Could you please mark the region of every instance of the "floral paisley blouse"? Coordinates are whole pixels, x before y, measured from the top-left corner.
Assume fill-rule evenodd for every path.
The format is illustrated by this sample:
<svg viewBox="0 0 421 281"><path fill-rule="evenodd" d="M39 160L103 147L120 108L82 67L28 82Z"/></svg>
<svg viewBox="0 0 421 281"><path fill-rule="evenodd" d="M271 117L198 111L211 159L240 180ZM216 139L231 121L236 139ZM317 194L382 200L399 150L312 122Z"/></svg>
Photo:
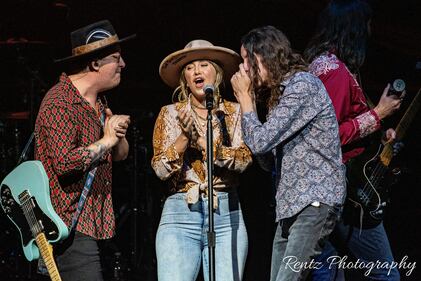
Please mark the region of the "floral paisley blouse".
<svg viewBox="0 0 421 281"><path fill-rule="evenodd" d="M195 145L189 145L183 154L178 154L174 146L176 139L182 133L177 117L179 111L185 108L192 111L196 128L201 128L200 122L207 122L199 118L193 109L190 98L185 102L180 102L162 107L155 124L153 139L154 154L151 163L156 174L160 179L169 181L170 193L187 192L187 203L194 203L198 201L200 195L207 192L207 176L206 153ZM239 104L222 100L213 112L212 124L213 128L214 170L213 186L215 191L228 191L239 186L239 173L243 172L252 162L251 152L243 142L241 126L241 113ZM200 135L205 137L205 132L198 129Z"/></svg>

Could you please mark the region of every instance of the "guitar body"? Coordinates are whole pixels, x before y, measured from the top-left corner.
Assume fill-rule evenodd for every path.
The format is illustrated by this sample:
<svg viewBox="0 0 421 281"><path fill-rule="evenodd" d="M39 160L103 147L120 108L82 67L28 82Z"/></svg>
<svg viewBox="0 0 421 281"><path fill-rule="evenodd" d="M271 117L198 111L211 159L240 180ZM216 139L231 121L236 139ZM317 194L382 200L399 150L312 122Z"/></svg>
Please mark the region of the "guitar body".
<svg viewBox="0 0 421 281"><path fill-rule="evenodd" d="M369 227L377 225L382 221L385 207L389 204L390 192L390 186L395 182L394 175L400 173L391 169L391 163L394 156L393 149L393 143L387 143L383 146L378 138L377 145L369 145L367 149L359 156L350 160L347 166L348 194L348 198L344 212L344 220L349 220L350 223L361 225L364 227ZM421 105L421 88L414 98L397 126L395 130L396 136L394 141L398 141L402 140ZM346 212L347 207L352 208L360 208L364 212L362 216L355 217L356 212Z"/></svg>
<svg viewBox="0 0 421 281"><path fill-rule="evenodd" d="M361 155L351 160L347 168L347 189L349 202L347 202L348 207L359 208L363 213L362 219L359 212L351 212L359 215L352 218L353 223L359 226L362 221L362 227L372 227L378 225L382 220L385 213L385 208L390 204L390 192L391 174L389 170L380 160L380 154L384 147L381 144L373 149L368 149Z"/></svg>
<svg viewBox="0 0 421 281"><path fill-rule="evenodd" d="M0 187L0 192L1 198L0 203L4 211L17 228L20 234L23 249L25 257L29 261L39 258L40 254L31 229L28 224L28 220L23 211L20 203L19 196L23 194L28 194L32 199L33 214L32 219L42 223L47 241L53 243L57 242L66 238L69 234L68 228L61 219L55 212L51 203L49 183L48 177L41 162L39 161L28 161L21 164L5 177Z"/></svg>

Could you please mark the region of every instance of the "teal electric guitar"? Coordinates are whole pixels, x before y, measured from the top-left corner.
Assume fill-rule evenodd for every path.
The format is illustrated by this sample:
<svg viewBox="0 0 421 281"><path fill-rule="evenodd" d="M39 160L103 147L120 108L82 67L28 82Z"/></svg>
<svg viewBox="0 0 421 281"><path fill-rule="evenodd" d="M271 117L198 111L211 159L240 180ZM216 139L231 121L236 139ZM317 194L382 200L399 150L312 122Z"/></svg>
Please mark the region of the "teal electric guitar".
<svg viewBox="0 0 421 281"><path fill-rule="evenodd" d="M28 161L21 164L5 177L0 187L0 203L5 213L18 229L21 239L24 255L28 261L38 259L41 254L48 271L52 280L61 280L52 252L52 248L49 242L54 243L64 239L69 235L68 228L54 210L51 203L50 196L49 180L41 161Z"/></svg>

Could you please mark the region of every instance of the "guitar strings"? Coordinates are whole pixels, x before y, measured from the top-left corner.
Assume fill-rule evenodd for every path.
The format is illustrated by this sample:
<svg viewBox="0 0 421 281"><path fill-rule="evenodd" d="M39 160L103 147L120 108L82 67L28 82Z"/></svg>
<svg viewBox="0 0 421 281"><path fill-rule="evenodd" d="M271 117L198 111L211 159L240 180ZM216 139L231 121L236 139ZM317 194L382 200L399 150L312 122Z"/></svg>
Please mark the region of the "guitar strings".
<svg viewBox="0 0 421 281"><path fill-rule="evenodd" d="M33 235L34 235L40 232L41 230L39 224L38 224L34 213L29 204L31 203L31 199L30 199L27 201L22 205L24 210L24 214L29 224L33 226L33 229L31 226L31 231ZM37 233L34 233L35 232Z"/></svg>
<svg viewBox="0 0 421 281"><path fill-rule="evenodd" d="M373 181L375 182L377 177L378 179L379 177L378 175L382 172L378 171L382 169L382 165L380 165L380 162L377 162L377 164L374 170L371 174L370 178L367 177L367 181L362 189L363 192L365 196L365 200L372 198L371 197L373 192L375 192L380 201L379 193L378 195L377 191L374 189L374 185L372 188L371 186L372 185L371 182ZM377 155L380 151L382 146L380 145L376 154ZM364 170L365 169L365 165L367 165L366 163L364 166ZM370 161L374 159L373 157Z"/></svg>
<svg viewBox="0 0 421 281"><path fill-rule="evenodd" d="M373 188L369 189L369 185L368 181L362 191L368 194L368 198L371 198L374 192L377 195L379 204L376 206L376 210L378 210L381 203L381 199L379 194L375 188L374 186L376 186L383 177L384 173L387 171L387 167L384 166L381 162L377 162L376 168L374 170L372 174L371 179L373 183Z"/></svg>
<svg viewBox="0 0 421 281"><path fill-rule="evenodd" d="M373 180L374 184L372 185L377 185L383 177L382 175L386 170L382 164L378 164L377 166L378 166L377 172L376 169L374 174L373 172Z"/></svg>
<svg viewBox="0 0 421 281"><path fill-rule="evenodd" d="M372 174L370 179L373 184L372 183L373 187L372 189L371 186L369 182L366 183L363 189L364 192L368 193L369 196L371 196L374 191L374 185L376 185L378 183L382 176L380 175L384 170L383 165L379 163L378 162Z"/></svg>
<svg viewBox="0 0 421 281"><path fill-rule="evenodd" d="M28 205L29 201L27 201L22 205L24 210L24 214L27 220L30 227L31 233L34 234L32 225L33 226L35 225L35 221L32 215L31 216L30 207Z"/></svg>
<svg viewBox="0 0 421 281"><path fill-rule="evenodd" d="M372 176L373 185L377 185L382 179L384 174L387 170L387 167L380 162L378 162L376 167L373 172L371 178ZM386 157L390 157L392 153L390 147L391 146L386 146L385 154ZM368 191L370 197L374 191L372 190L374 189L369 189ZM366 183L366 186L368 186L368 183Z"/></svg>

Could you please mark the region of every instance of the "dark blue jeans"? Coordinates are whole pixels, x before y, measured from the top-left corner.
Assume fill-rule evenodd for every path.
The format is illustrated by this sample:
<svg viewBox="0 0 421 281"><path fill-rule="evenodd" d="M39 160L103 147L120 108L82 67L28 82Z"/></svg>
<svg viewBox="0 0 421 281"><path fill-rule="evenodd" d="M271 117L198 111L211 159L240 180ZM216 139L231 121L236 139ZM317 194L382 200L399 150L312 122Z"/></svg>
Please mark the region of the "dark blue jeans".
<svg viewBox="0 0 421 281"><path fill-rule="evenodd" d="M332 207L321 203L319 207L309 205L296 215L290 218L282 219L278 224L275 236L273 243L271 273L271 281L287 281L304 280L310 270L316 266L313 258L321 253L324 242L333 230L341 212L341 206L336 206Z"/></svg>
<svg viewBox="0 0 421 281"><path fill-rule="evenodd" d="M78 232L70 237L54 251L58 254L56 261L61 277L63 281L102 281L103 279L98 245L96 240L93 238Z"/></svg>
<svg viewBox="0 0 421 281"><path fill-rule="evenodd" d="M394 259L386 232L382 223L373 228L361 229L361 234L359 228L344 224L342 219L337 225L333 234L332 242L336 241L335 245L342 249L345 245L345 251L350 253L355 259L367 264L378 261L382 264L386 263L391 265ZM324 264L323 268L312 271L313 281L338 281L343 279L336 277L341 274L340 265L338 269L338 264L332 262L332 257L329 261L330 257L339 255L331 243L326 243L322 253L316 260ZM394 267L390 269L388 268L379 266L371 269L362 269L362 273L367 275L368 280L389 281L399 281L400 277L398 269ZM350 262L349 258L344 262Z"/></svg>
<svg viewBox="0 0 421 281"><path fill-rule="evenodd" d="M345 279L343 270L339 269L337 265L333 265L328 262L328 258L338 256L338 252L328 239L325 244L321 254L315 258L315 262L321 263L319 267L313 269L312 274L312 281L344 281Z"/></svg>

